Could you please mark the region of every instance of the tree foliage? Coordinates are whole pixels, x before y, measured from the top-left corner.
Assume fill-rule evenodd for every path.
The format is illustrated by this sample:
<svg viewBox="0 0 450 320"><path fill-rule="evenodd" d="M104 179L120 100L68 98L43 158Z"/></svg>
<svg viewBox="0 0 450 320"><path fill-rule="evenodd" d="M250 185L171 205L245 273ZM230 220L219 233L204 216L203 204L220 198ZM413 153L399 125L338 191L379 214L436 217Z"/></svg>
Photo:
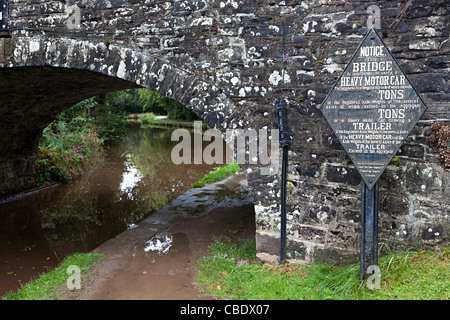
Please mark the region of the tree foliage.
<svg viewBox="0 0 450 320"><path fill-rule="evenodd" d="M126 113L115 105L106 103L102 104L102 97L92 97L81 102L65 110L51 123L44 130L38 148L38 174L37 181L38 185L55 182L66 182L80 175L85 165L102 152L105 144L116 141L126 133L128 124L126 117Z"/></svg>
<svg viewBox="0 0 450 320"><path fill-rule="evenodd" d="M191 121L200 119L194 112L190 110L180 103L174 100L150 90L146 89L137 89L139 95L143 104L143 111L147 112L151 112L155 114L163 114L167 115L169 119L176 120L186 120Z"/></svg>
<svg viewBox="0 0 450 320"><path fill-rule="evenodd" d="M81 173L83 165L92 159L94 155L98 154L102 151L103 139L99 136L94 119L90 116L91 110L95 104L93 98L83 101L60 114L57 118L44 129L38 148L38 172L37 181L38 185L51 182L65 182L70 180L77 176Z"/></svg>
<svg viewBox="0 0 450 320"><path fill-rule="evenodd" d="M169 119L178 120L186 120L191 121L200 119L195 113L188 109L180 103L156 92L145 88L141 88L137 89L132 89L110 92L105 96L97 99L97 101L109 110L115 113L124 112L129 114L134 113L150 112L159 115L167 115Z"/></svg>

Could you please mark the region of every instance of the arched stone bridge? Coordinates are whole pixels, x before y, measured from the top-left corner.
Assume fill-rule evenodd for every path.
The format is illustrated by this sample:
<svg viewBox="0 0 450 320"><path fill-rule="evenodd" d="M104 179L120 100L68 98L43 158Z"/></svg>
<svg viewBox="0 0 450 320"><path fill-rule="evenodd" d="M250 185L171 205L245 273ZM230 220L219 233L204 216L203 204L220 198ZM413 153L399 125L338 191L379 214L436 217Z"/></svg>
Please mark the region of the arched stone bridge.
<svg viewBox="0 0 450 320"><path fill-rule="evenodd" d="M375 4L381 8L380 33L428 105L428 110L406 141L399 154L400 164L390 165L380 180L380 241L394 247L435 245L449 240L450 176L428 144L432 122L448 124L450 120L450 42L449 37L450 5L447 0L386 1L300 0L163 0L149 1L123 0L85 0L77 1L11 0L9 4L9 19L7 29L0 32L0 190L3 194L33 187L36 168L36 149L42 130L64 109L85 98L115 90L142 86L156 91L182 103L202 117L209 125L223 131L232 128L277 128L275 106L282 92L288 105L288 129L293 141L289 148L288 183L288 258L309 261L321 258L357 256L359 251L360 213L360 177L319 112L318 108L366 32L368 5ZM254 196L257 227L257 248L260 253L279 254L279 175L261 176L256 165L246 174ZM282 80L282 33L283 18L285 23L286 72L284 86Z"/></svg>

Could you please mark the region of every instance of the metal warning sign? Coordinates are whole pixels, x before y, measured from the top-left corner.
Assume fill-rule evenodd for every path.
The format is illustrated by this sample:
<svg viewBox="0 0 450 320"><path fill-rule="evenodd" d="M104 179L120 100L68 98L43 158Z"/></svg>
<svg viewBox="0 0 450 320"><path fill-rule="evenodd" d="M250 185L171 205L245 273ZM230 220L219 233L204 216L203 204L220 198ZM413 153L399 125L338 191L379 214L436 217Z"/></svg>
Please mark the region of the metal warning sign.
<svg viewBox="0 0 450 320"><path fill-rule="evenodd" d="M425 104L391 53L374 28L368 32L352 58L322 104L320 110L370 190L373 187L408 135L427 108Z"/></svg>

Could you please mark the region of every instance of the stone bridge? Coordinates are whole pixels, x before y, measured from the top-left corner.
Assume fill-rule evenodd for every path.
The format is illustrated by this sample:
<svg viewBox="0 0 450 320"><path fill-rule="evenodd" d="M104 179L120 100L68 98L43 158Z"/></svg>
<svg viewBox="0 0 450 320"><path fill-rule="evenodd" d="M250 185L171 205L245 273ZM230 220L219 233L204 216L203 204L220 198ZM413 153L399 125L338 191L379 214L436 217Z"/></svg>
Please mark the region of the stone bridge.
<svg viewBox="0 0 450 320"><path fill-rule="evenodd" d="M287 207L287 258L309 262L319 259L344 259L358 256L360 241L360 177L318 109L324 99L367 31L368 7L374 4L380 7L380 34L427 104L428 110L411 133L398 153L398 161L388 166L380 181L379 241L392 248L433 246L449 241L450 175L428 143L432 123L450 124L450 4L447 0L355 1L333 0L85 0L78 1L10 0L9 4L8 25L0 33L0 192L4 194L32 188L35 183L37 145L43 129L64 109L86 98L115 90L137 87L146 87L179 101L202 117L209 125L223 131L235 128L278 128L275 106L282 93L288 106L288 127L292 142L289 147ZM244 166L254 198L257 229L257 249L259 253L279 254L280 212L280 175L261 175L257 165ZM282 81L283 58L283 24L285 32L286 81Z"/></svg>

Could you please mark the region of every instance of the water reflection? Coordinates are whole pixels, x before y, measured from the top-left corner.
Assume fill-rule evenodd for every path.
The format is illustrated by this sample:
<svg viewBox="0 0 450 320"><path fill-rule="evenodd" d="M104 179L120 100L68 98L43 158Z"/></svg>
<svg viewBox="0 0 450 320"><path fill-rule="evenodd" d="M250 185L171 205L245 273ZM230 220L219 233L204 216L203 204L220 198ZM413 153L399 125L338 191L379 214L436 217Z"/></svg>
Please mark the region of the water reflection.
<svg viewBox="0 0 450 320"><path fill-rule="evenodd" d="M156 252L161 255L165 254L169 251L172 246L173 242L173 236L169 234L165 233L161 234L156 235L146 242L146 245L144 249L145 252L150 252L148 251Z"/></svg>
<svg viewBox="0 0 450 320"><path fill-rule="evenodd" d="M23 282L28 281L26 271L31 274L36 270L43 271L55 265L65 256L74 252L88 252L143 219L185 191L206 173L213 169L214 165L174 165L170 158L171 151L176 142L170 140L173 129L143 128L136 125L118 145L110 149L105 159L77 181L8 203L0 205L0 295L12 289L12 283L17 284L19 279ZM23 252L24 247L32 248Z"/></svg>
<svg viewBox="0 0 450 320"><path fill-rule="evenodd" d="M133 189L137 184L143 177L143 176L139 170L128 160L125 164L126 169L122 176L122 181L119 187L119 188L121 192L121 199L119 200L122 200L122 196L125 195L132 200L134 200L134 197L132 191ZM126 156L128 159L132 156L128 155Z"/></svg>

